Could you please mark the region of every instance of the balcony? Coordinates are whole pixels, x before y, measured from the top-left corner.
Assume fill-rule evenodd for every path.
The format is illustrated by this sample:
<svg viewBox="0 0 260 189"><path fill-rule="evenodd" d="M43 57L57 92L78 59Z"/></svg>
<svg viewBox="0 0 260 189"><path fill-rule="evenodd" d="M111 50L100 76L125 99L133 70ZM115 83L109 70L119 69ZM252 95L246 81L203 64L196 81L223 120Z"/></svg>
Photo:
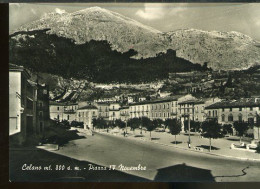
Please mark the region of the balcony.
<svg viewBox="0 0 260 189"><path fill-rule="evenodd" d="M70 109L68 110L64 110L64 113L67 114L73 114L77 111Z"/></svg>

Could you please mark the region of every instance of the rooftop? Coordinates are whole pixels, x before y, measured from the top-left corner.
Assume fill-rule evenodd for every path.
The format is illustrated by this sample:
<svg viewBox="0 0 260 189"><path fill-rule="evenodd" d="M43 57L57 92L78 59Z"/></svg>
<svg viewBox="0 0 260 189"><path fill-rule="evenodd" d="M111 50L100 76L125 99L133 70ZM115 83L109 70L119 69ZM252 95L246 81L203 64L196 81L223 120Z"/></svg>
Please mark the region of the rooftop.
<svg viewBox="0 0 260 189"><path fill-rule="evenodd" d="M63 102L49 101L49 105L62 106L76 105L78 105L78 103L64 102Z"/></svg>
<svg viewBox="0 0 260 189"><path fill-rule="evenodd" d="M226 101L218 102L209 106L208 106L204 109L209 109L226 108L230 108L247 107L260 107L260 99L254 98L245 98L243 99L242 99L234 101Z"/></svg>
<svg viewBox="0 0 260 189"><path fill-rule="evenodd" d="M22 66L20 66L13 64L9 63L9 71L16 72L23 72L27 78L30 78L31 77L27 70Z"/></svg>
<svg viewBox="0 0 260 189"><path fill-rule="evenodd" d="M88 106L84 106L80 108L78 108L78 110L91 109L98 109L96 106L92 105L86 105Z"/></svg>

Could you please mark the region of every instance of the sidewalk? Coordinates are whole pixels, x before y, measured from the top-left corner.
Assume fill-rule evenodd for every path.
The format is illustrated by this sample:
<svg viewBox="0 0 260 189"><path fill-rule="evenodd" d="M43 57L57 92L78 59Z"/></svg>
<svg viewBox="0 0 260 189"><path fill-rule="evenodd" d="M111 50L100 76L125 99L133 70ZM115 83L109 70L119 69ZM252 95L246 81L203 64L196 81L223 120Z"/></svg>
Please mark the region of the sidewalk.
<svg viewBox="0 0 260 189"><path fill-rule="evenodd" d="M158 132L152 131L151 135L153 140L150 139L150 132L146 131L142 131L143 138L140 134L140 130L138 129L135 130L135 134L128 128L128 135L126 139L144 140L144 141L156 143L162 145L173 147L185 150L188 150L200 153L204 153L219 156L225 157L233 159L247 160L258 161L260 162L260 154L252 152L233 149L229 149L232 143L239 145L239 138L235 136L231 136L226 138L216 139L211 139L212 145L212 149L210 153L208 149L209 147L209 138L202 138L198 135L194 134L191 134L191 149L188 148L188 134L181 134L176 136L177 145L175 142L175 136L169 133L165 132ZM123 137L123 131L118 129L114 129L109 131L109 133L105 130L97 130L94 132L99 132L105 134L112 134L119 137ZM200 150L196 149L194 148L199 146ZM249 142L242 141L246 144Z"/></svg>

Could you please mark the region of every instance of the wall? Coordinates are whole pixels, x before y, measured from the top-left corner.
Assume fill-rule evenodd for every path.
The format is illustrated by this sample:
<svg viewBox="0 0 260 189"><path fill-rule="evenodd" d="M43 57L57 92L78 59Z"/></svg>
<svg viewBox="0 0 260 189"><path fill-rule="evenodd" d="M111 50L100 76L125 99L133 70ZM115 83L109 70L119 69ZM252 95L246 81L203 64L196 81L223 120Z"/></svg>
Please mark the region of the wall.
<svg viewBox="0 0 260 189"><path fill-rule="evenodd" d="M9 135L12 135L21 132L21 109L22 111L21 102L21 72L9 72Z"/></svg>

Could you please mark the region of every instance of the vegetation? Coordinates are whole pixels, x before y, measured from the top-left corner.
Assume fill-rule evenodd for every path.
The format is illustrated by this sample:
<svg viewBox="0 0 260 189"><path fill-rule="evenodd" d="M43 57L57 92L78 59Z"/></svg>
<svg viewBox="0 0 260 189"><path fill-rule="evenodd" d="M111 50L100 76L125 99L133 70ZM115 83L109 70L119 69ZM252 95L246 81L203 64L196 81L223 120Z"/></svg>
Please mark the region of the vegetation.
<svg viewBox="0 0 260 189"><path fill-rule="evenodd" d="M105 41L91 41L84 44L77 45L69 39L47 34L45 29L40 31L20 32L11 35L9 39L10 43L9 47L10 53L10 62L15 64L22 65L36 72L44 72L59 75L65 78L87 79L87 80L99 83L110 83L114 82L125 83L132 83L149 82L168 78L168 72L178 72L204 69L201 65L192 63L184 59L176 57L176 52L173 50L169 50L165 53L159 53L156 57L143 59L135 59L130 58L138 53L131 49L128 52L122 53L112 50L109 44ZM25 39L17 39L11 38L20 34L25 34ZM34 38L28 37L33 34Z"/></svg>
<svg viewBox="0 0 260 189"><path fill-rule="evenodd" d="M141 118L142 126L144 126L147 130L148 131L150 132L150 139L152 139L151 136L151 132L158 126L156 124L152 124L155 122L152 122L149 118L145 117L143 117Z"/></svg>
<svg viewBox="0 0 260 189"><path fill-rule="evenodd" d="M106 121L102 118L96 118L98 119L94 118L92 122L94 127L94 128L103 129L107 128L107 126L108 126Z"/></svg>
<svg viewBox="0 0 260 189"><path fill-rule="evenodd" d="M135 129L139 127L141 123L139 118L132 118L128 120L128 124L133 132L134 134Z"/></svg>
<svg viewBox="0 0 260 189"><path fill-rule="evenodd" d="M233 125L234 125L234 127L237 132L238 136L240 136L240 142L241 144L241 139L246 133L249 128L249 124L247 122L243 122L235 121Z"/></svg>
<svg viewBox="0 0 260 189"><path fill-rule="evenodd" d="M126 124L125 122L124 122L120 119L116 119L115 121L115 125L122 129L125 128Z"/></svg>
<svg viewBox="0 0 260 189"><path fill-rule="evenodd" d="M233 134L233 129L231 124L224 124L223 127L223 134L226 134L224 135L229 134Z"/></svg>
<svg viewBox="0 0 260 189"><path fill-rule="evenodd" d="M201 123L197 121L190 120L190 131L196 132L200 130L201 127ZM184 130L187 131L188 131L188 120L185 120L184 123Z"/></svg>
<svg viewBox="0 0 260 189"><path fill-rule="evenodd" d="M211 152L211 139L215 139L223 137L222 129L220 124L217 121L217 119L211 119L213 120L204 121L202 124L202 133L203 131L202 136L203 136L207 138L209 138L210 143L210 147L209 149Z"/></svg>
<svg viewBox="0 0 260 189"><path fill-rule="evenodd" d="M169 129L171 134L174 135L175 135L175 144L177 144L176 141L176 135L180 133L182 128L181 123L179 120L175 119L167 119L165 122L165 123Z"/></svg>

